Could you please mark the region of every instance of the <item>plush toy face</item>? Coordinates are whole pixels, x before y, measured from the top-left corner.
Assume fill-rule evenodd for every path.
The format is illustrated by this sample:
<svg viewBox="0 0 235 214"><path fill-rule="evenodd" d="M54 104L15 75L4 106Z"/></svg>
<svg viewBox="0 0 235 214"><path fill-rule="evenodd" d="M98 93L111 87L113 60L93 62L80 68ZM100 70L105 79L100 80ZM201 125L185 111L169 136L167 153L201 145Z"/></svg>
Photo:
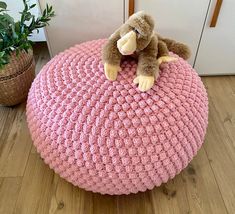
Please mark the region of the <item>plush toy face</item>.
<svg viewBox="0 0 235 214"><path fill-rule="evenodd" d="M137 36L135 32L134 31L130 31L127 33L118 40L117 45L118 48L120 53L123 55L130 55L134 53L136 51L137 47L137 41L136 43Z"/></svg>
<svg viewBox="0 0 235 214"><path fill-rule="evenodd" d="M117 41L117 45L118 49L122 55L130 55L134 53L136 51L140 51L144 49L149 43L151 39L152 33L153 35L154 22L151 17L142 12L138 12L130 17L125 24L121 27L120 34L121 38Z"/></svg>

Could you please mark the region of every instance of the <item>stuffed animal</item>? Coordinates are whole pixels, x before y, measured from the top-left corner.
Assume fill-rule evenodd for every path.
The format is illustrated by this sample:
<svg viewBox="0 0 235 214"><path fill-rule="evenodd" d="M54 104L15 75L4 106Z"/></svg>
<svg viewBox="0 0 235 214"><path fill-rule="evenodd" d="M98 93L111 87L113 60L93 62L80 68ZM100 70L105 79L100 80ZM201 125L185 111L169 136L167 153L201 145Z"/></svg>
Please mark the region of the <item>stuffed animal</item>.
<svg viewBox="0 0 235 214"><path fill-rule="evenodd" d="M140 91L144 92L150 89L154 84L155 79L159 76L159 66L161 63L176 60L175 58L169 56L169 51L173 52L178 55L184 59L188 59L190 55L190 50L186 45L177 42L173 40L164 38L154 32L154 21L152 17L144 12L141 11L134 14L117 30L111 35L107 42L104 46L102 51L102 55L104 66L105 74L107 78L112 81L116 80L118 72L120 69L120 65L122 57L128 55L136 55L138 59L137 76L134 80L134 83L137 84Z"/></svg>

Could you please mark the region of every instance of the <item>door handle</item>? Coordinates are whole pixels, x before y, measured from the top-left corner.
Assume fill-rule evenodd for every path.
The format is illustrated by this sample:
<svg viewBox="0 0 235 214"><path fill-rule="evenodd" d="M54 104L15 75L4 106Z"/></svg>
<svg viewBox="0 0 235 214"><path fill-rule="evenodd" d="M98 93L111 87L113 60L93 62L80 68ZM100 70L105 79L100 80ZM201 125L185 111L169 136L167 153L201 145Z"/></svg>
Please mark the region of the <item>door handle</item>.
<svg viewBox="0 0 235 214"><path fill-rule="evenodd" d="M223 2L223 0L217 0L214 11L210 25L210 27L216 27L216 25L220 12L221 7Z"/></svg>
<svg viewBox="0 0 235 214"><path fill-rule="evenodd" d="M135 5L135 0L129 0L129 15L130 17L133 13L134 15Z"/></svg>

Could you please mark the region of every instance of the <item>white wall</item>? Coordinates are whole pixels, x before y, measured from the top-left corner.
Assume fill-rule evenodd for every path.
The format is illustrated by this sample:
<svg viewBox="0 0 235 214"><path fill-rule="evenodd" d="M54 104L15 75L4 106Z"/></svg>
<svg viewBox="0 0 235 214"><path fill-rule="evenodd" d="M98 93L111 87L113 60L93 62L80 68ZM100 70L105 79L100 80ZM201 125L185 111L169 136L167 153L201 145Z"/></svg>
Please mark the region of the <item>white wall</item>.
<svg viewBox="0 0 235 214"><path fill-rule="evenodd" d="M40 5L43 10L47 3L53 6L56 16L50 21L50 26L46 27L48 45L51 55L53 56L62 51L74 45L82 42L91 40L95 39L104 38L109 36L119 27L120 27L124 20L124 0L65 0L61 1L57 0L39 0Z"/></svg>

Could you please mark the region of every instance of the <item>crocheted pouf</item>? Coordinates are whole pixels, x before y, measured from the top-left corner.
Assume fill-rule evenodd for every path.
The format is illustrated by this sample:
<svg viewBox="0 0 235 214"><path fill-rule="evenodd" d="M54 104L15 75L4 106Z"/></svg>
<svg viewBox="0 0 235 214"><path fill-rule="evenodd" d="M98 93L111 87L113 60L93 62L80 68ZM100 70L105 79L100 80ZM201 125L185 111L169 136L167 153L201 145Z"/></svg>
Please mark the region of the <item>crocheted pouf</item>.
<svg viewBox="0 0 235 214"><path fill-rule="evenodd" d="M203 142L208 121L208 103L207 94L202 82L197 74L187 62L180 58L176 61L162 64L160 75L153 88L145 93L140 92L133 82L137 67L136 61L129 59L123 62L117 80L112 82L106 79L101 58L101 49L106 40L95 40L78 45L62 52L45 65L33 83L28 97L27 108L27 120L34 144L47 165L63 178L75 185L90 191L114 195L134 193L147 190L166 182L184 169L196 154Z"/></svg>

